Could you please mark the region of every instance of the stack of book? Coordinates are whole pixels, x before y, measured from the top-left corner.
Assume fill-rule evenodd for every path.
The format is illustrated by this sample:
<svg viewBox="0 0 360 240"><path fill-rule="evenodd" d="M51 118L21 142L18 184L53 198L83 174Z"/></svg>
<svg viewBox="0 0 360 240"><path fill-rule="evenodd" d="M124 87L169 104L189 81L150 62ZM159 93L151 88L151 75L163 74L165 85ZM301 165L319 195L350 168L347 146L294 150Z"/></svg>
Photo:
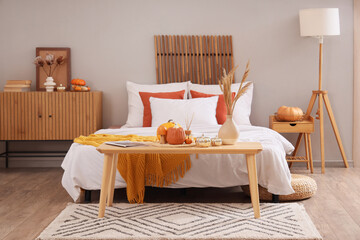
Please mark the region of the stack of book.
<svg viewBox="0 0 360 240"><path fill-rule="evenodd" d="M30 80L8 80L5 86L4 87L4 92L29 92L30 90L30 86L32 81Z"/></svg>

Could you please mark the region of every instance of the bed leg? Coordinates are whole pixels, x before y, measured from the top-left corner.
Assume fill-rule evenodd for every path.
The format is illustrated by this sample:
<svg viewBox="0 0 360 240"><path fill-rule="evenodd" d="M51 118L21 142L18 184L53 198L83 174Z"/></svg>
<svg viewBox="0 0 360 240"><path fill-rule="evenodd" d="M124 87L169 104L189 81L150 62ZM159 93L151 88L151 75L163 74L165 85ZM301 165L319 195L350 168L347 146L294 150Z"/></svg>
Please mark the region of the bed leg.
<svg viewBox="0 0 360 240"><path fill-rule="evenodd" d="M279 195L275 194L272 194L272 203L279 203Z"/></svg>
<svg viewBox="0 0 360 240"><path fill-rule="evenodd" d="M181 190L181 194L184 196L188 195L187 194L187 189L186 188L182 188Z"/></svg>
<svg viewBox="0 0 360 240"><path fill-rule="evenodd" d="M84 202L86 203L90 203L91 201L91 190L85 190L85 198Z"/></svg>

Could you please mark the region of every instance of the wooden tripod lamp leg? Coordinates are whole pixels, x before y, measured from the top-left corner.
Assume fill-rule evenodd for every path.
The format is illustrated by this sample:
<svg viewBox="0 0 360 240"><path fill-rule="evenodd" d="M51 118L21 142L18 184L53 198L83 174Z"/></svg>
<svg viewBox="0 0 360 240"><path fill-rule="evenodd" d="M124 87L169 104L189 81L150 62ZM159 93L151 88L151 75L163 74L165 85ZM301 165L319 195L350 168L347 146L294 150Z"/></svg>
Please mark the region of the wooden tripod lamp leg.
<svg viewBox="0 0 360 240"><path fill-rule="evenodd" d="M345 167L347 168L349 167L345 152L343 147L341 139L337 125L334 117L333 113L328 96L326 92L323 95L324 102L330 119L335 136L341 153Z"/></svg>
<svg viewBox="0 0 360 240"><path fill-rule="evenodd" d="M325 173L325 167L324 146L324 134L323 109L323 94L321 93L319 93L319 112L320 130L320 138L321 156L321 172L324 173Z"/></svg>
<svg viewBox="0 0 360 240"><path fill-rule="evenodd" d="M314 105L316 100L317 94L314 90L310 100L305 116L305 117L310 116Z"/></svg>

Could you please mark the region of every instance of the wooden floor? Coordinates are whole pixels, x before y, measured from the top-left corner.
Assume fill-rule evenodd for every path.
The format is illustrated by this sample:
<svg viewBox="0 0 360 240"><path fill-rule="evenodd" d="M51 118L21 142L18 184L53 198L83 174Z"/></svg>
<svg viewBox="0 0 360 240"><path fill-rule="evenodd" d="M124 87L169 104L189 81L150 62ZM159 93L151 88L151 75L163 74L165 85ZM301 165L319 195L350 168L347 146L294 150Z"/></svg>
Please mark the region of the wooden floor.
<svg viewBox="0 0 360 240"><path fill-rule="evenodd" d="M67 203L73 201L61 185L62 170L58 168L44 168L38 169L29 168L25 169L0 169L0 239L9 239L23 240L36 238L40 233L65 207ZM360 169L327 168L325 176L320 174L318 167L312 176L318 183L318 193L313 197L302 202L323 238L327 240L345 240L360 239ZM218 189L211 188L205 189L189 189L185 191L178 189L167 189L147 188L145 202L147 202L233 202L251 202L241 191L239 187L234 188ZM125 202L125 190L117 190L115 194L115 202ZM307 173L302 169L294 169L294 173ZM98 193L94 193L93 200L97 202Z"/></svg>

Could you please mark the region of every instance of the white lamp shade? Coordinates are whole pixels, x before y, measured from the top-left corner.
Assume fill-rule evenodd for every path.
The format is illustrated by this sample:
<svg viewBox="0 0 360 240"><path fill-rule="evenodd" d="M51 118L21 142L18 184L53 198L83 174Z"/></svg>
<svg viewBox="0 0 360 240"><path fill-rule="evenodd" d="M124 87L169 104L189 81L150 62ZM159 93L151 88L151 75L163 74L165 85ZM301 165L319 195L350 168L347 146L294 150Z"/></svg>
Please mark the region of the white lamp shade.
<svg viewBox="0 0 360 240"><path fill-rule="evenodd" d="M336 35L340 35L339 12L339 8L316 8L314 9L303 9L299 11L300 25L300 32L301 36L319 36Z"/></svg>

